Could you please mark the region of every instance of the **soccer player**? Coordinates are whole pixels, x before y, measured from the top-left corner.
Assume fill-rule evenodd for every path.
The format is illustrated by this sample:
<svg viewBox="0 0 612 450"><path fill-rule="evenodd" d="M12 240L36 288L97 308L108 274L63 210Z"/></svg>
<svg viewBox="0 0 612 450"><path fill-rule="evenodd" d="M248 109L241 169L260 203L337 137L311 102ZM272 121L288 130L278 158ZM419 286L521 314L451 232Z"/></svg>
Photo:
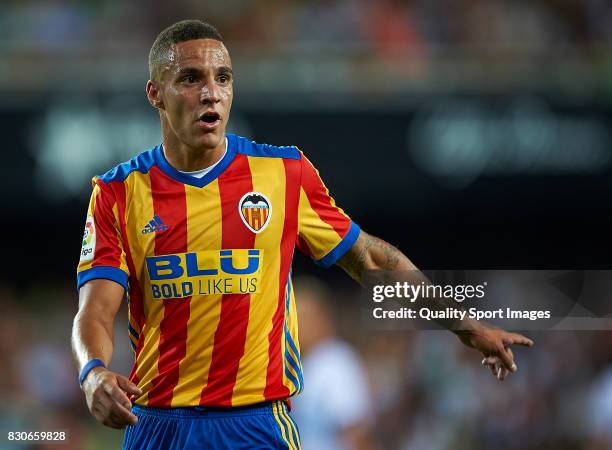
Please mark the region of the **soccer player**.
<svg viewBox="0 0 612 450"><path fill-rule="evenodd" d="M364 232L335 204L313 166L298 148L259 144L226 132L233 96L232 61L219 33L208 23L189 19L172 25L157 36L149 55L150 80L146 84L147 99L159 112L163 142L94 179L78 271L79 309L74 321L72 339L74 355L80 369L79 379L92 415L108 427L125 428L124 448L250 448L299 448L299 433L289 413L289 398L303 389L295 303L290 274L295 245L325 268L336 263L359 282L369 270L407 271L415 268L403 254L385 242ZM465 320L456 332L464 343L482 351L489 364L503 362L504 373L516 370L510 344L531 345L528 338ZM129 335L136 357L128 378L107 369L113 353L113 321L125 296L129 305Z"/></svg>

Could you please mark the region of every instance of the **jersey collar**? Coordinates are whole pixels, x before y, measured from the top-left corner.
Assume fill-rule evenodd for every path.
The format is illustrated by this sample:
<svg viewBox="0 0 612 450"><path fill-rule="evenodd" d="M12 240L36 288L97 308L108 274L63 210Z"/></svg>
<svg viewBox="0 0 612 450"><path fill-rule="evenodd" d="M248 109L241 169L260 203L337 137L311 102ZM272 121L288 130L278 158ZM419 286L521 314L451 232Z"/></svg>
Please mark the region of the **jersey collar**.
<svg viewBox="0 0 612 450"><path fill-rule="evenodd" d="M171 178L179 182L197 187L204 187L218 177L231 163L235 157L236 153L236 148L235 135L231 134L226 134L227 142L227 150L224 156L214 168L202 178L198 178L181 172L176 169L167 161L163 152L163 143L154 148L154 156L155 162L162 172Z"/></svg>

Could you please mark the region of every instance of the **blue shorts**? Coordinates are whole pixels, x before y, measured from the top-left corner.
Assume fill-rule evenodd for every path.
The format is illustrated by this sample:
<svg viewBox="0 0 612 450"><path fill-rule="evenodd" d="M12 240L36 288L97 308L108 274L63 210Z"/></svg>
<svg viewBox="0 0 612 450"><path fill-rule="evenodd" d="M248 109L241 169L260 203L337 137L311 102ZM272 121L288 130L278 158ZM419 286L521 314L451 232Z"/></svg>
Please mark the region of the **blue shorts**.
<svg viewBox="0 0 612 450"><path fill-rule="evenodd" d="M163 409L134 406L132 411L138 418L138 424L126 428L123 443L123 450L149 449L151 450L198 449L214 450L219 449L277 449L300 450L300 441L297 426L290 416L285 401L274 401L253 406L232 408L208 408L204 407Z"/></svg>

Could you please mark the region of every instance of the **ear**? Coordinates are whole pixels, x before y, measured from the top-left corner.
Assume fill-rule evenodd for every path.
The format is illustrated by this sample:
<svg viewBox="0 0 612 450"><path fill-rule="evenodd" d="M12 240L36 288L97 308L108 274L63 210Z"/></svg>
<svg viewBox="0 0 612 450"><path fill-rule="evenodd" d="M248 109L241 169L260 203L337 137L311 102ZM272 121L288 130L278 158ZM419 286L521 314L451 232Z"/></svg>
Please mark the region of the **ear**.
<svg viewBox="0 0 612 450"><path fill-rule="evenodd" d="M161 94L158 81L148 80L146 87L146 91L149 102L154 108L160 109L164 109L163 100L162 102Z"/></svg>

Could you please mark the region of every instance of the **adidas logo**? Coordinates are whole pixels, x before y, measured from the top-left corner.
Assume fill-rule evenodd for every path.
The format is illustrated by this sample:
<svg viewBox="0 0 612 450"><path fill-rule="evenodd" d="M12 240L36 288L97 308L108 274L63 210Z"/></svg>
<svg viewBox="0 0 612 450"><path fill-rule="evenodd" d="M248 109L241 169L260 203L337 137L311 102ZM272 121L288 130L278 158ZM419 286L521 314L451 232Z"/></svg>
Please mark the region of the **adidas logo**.
<svg viewBox="0 0 612 450"><path fill-rule="evenodd" d="M164 224L161 218L157 215L155 215L151 221L142 229L142 234L147 234L155 232L160 232L164 231L168 229L168 226Z"/></svg>

